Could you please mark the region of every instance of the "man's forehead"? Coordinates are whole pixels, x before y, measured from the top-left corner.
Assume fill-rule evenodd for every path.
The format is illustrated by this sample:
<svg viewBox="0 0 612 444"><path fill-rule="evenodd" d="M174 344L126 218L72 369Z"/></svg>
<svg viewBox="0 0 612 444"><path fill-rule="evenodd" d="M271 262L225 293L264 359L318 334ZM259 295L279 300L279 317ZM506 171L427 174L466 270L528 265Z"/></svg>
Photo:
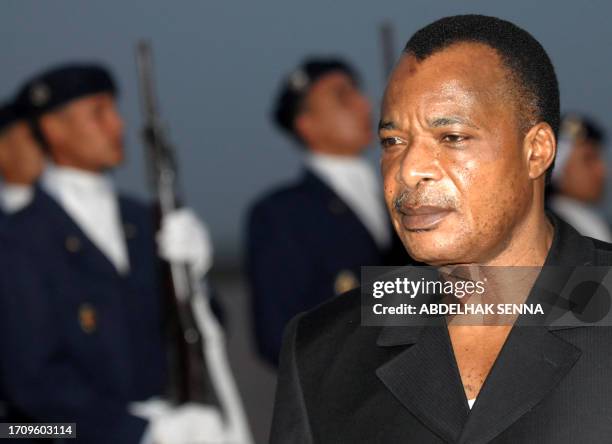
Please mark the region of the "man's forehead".
<svg viewBox="0 0 612 444"><path fill-rule="evenodd" d="M385 100L403 96L407 94L436 94L449 97L469 91L475 94L484 94L498 91L501 83L508 76L508 71L497 52L486 44L467 42L454 44L432 54L423 60L418 60L414 55L409 53L402 56L392 74L385 95Z"/></svg>
<svg viewBox="0 0 612 444"><path fill-rule="evenodd" d="M338 70L326 74L316 81L310 90L310 93L315 93L323 91L334 90L338 88L342 88L348 86L355 86L354 80L346 73L342 71Z"/></svg>
<svg viewBox="0 0 612 444"><path fill-rule="evenodd" d="M423 60L419 60L412 54L403 55L393 72L383 99L381 116L383 121L400 121L414 110L429 120L441 116L459 116L464 118L473 119L479 115L483 117L487 114L500 112L499 107L507 107L509 90L507 80L508 72L496 51L486 45L477 43L458 43L431 55ZM480 124L472 121L476 125Z"/></svg>

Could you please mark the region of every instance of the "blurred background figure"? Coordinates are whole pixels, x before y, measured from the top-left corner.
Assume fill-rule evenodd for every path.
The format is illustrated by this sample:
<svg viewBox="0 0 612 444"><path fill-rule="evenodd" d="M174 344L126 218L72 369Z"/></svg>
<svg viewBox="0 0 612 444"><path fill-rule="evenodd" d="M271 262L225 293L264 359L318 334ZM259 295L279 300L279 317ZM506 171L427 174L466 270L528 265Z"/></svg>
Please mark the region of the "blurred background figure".
<svg viewBox="0 0 612 444"><path fill-rule="evenodd" d="M600 214L595 207L603 198L606 182L607 170L604 158L604 148L606 141L605 131L594 121L585 116L571 114L564 117L561 124L555 164L548 193L548 204L551 209L584 235L608 242L612 242L612 235L609 224Z"/></svg>
<svg viewBox="0 0 612 444"><path fill-rule="evenodd" d="M12 103L7 103L0 106L0 228L3 226L9 216L25 208L31 201L33 194L33 184L40 174L44 165L43 155L31 134L25 120L20 117ZM0 386L0 420L4 420L6 413L5 397Z"/></svg>
<svg viewBox="0 0 612 444"><path fill-rule="evenodd" d="M268 362L277 365L283 330L287 322L295 315L359 285L360 267L367 265L406 265L408 257L395 236L385 210L377 173L361 155L373 141L373 126L370 103L360 90L356 71L344 61L334 58L311 58L306 60L283 81L275 106L274 122L295 141L302 151L304 168L301 177L293 183L280 186L258 199L251 209L248 218L246 251L248 275L252 293L252 305L259 353Z"/></svg>
<svg viewBox="0 0 612 444"><path fill-rule="evenodd" d="M49 160L29 206L9 219L3 234L3 274L0 295L0 342L2 346L1 381L6 394L10 421L77 422L77 443L139 443L182 444L188 442L250 442L244 418L238 418L239 425L224 408L223 398L205 363L200 370L207 377L205 398L177 406L163 399L168 391L168 358L171 345L163 335L168 309L164 304L159 259L189 264L194 283L202 279L212 264L212 249L207 231L193 212L185 208L165 216L157 233L153 225L153 213L149 207L116 191L107 173L122 162L124 156L123 121L117 109L115 82L106 68L90 64L69 64L52 68L26 82L16 100L17 108L26 112L33 131Z"/></svg>
<svg viewBox="0 0 612 444"><path fill-rule="evenodd" d="M0 175L2 180L0 184L0 226L6 216L22 209L30 203L33 195L33 184L42 172L44 165L44 156L32 135L25 119L20 115L11 102L0 106Z"/></svg>

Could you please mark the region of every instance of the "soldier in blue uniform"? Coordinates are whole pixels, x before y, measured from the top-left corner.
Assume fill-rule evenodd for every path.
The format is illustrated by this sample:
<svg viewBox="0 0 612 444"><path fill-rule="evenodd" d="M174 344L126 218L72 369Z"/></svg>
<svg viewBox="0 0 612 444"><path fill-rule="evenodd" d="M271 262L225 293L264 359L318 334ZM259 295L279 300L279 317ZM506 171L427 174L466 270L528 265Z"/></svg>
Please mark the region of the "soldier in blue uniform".
<svg viewBox="0 0 612 444"><path fill-rule="evenodd" d="M259 199L250 210L247 229L247 267L250 283L258 349L263 358L276 366L284 327L292 317L358 285L361 265L405 265L409 259L393 232L383 203L382 190L375 172L361 155L372 142L371 105L359 89L357 76L353 68L340 59L314 58L305 61L286 78L282 85L274 113L274 120L302 149L305 168L300 178L294 183L277 188Z"/></svg>
<svg viewBox="0 0 612 444"><path fill-rule="evenodd" d="M24 208L30 203L33 195L33 184L39 176L42 171L44 164L43 154L30 131L27 122L18 112L12 103L8 102L0 106L0 175L1 179L0 188L0 227L7 216Z"/></svg>
<svg viewBox="0 0 612 444"><path fill-rule="evenodd" d="M18 113L12 103L8 102L0 106L0 230L4 225L9 216L21 210L30 203L33 193L32 183L36 180L42 170L43 164L43 155L31 134L26 122ZM5 396L0 390L0 421L4 421L6 413Z"/></svg>
<svg viewBox="0 0 612 444"><path fill-rule="evenodd" d="M547 206L558 215L573 226L580 234L606 242L612 242L612 230L605 218L597 210L596 206L601 200L605 190L607 170L604 156L605 152L606 134L597 122L586 116L573 113L562 117L557 147L557 154L549 185L546 192Z"/></svg>
<svg viewBox="0 0 612 444"><path fill-rule="evenodd" d="M2 275L0 286L0 343L1 347L0 380L8 399L11 420L77 422L77 443L124 443L167 442L161 437L173 436L173 443L184 443L189 437L183 435L196 423L214 423L215 417L206 407L188 406L174 409L155 398L163 395L167 379L165 350L161 327L163 314L159 281L159 257L191 264L195 277L202 276L210 265L210 250L205 230L193 213L182 210L163 220L161 232L155 233L151 211L142 203L117 193L105 173L123 160L123 123L116 107L116 86L109 73L98 65L67 65L49 70L26 83L17 99L18 108L30 116L34 131L51 161L35 188L33 201L26 209L10 218L0 239Z"/></svg>

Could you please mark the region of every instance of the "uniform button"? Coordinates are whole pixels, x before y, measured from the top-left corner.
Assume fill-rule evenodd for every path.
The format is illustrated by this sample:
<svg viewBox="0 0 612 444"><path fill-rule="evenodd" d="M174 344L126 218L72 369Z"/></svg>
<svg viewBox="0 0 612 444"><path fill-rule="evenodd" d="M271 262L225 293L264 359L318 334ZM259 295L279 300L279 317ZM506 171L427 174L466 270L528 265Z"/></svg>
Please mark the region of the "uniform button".
<svg viewBox="0 0 612 444"><path fill-rule="evenodd" d="M348 270L341 270L337 275L334 282L334 290L336 295L344 293L358 287L359 286L359 282L356 276L352 271Z"/></svg>
<svg viewBox="0 0 612 444"><path fill-rule="evenodd" d="M89 304L85 303L80 306L78 314L79 322L81 328L85 333L90 334L96 330L97 326L97 315L95 310L93 306Z"/></svg>
<svg viewBox="0 0 612 444"><path fill-rule="evenodd" d="M81 241L78 236L71 235L66 238L65 242L65 246L68 251L72 253L76 253L81 250L82 244L81 246Z"/></svg>

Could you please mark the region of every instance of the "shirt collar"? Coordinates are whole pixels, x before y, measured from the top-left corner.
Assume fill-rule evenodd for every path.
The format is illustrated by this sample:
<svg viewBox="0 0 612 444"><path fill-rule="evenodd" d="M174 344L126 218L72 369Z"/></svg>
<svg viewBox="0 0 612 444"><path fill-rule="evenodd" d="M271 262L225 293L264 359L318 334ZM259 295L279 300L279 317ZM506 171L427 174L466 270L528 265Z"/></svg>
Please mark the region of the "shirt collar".
<svg viewBox="0 0 612 444"><path fill-rule="evenodd" d="M310 152L308 152L305 157L305 163L309 166L317 170L322 168L326 170L340 170L351 171L356 170L360 171L364 169L370 171L370 166L364 158L360 156L348 156L325 154Z"/></svg>
<svg viewBox="0 0 612 444"><path fill-rule="evenodd" d="M335 190L347 181L354 183L357 181L368 187L378 188L379 184L374 171L370 164L362 156L343 156L314 153L311 152L306 154L304 161L307 167L316 174Z"/></svg>
<svg viewBox="0 0 612 444"><path fill-rule="evenodd" d="M41 180L42 187L53 196L67 192L77 192L80 194L110 194L114 193L114 187L112 181L107 175L69 167L60 166L49 164L43 173Z"/></svg>

